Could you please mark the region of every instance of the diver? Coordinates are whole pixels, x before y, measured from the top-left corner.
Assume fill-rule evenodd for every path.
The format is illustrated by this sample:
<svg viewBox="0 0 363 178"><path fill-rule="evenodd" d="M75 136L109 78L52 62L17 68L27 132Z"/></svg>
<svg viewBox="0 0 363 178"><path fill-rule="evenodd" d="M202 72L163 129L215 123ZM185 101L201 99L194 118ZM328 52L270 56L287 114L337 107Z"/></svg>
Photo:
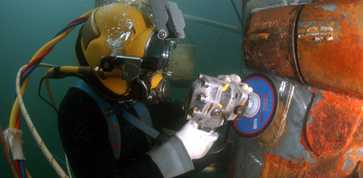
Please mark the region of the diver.
<svg viewBox="0 0 363 178"><path fill-rule="evenodd" d="M60 106L58 123L61 140L73 172L77 178L101 177L144 178L174 177L195 169L192 160L203 158L218 138L218 133L213 131L209 132L200 129L195 121L189 121L185 124L178 125L173 129L180 129L172 135L159 132L157 128L163 127L163 123L153 123L159 118L153 118L154 114L164 116L163 121L171 123L182 123L177 118L183 115L182 108L164 100L165 82L167 73L165 70L172 50L178 38L184 38L184 23L181 12L174 3L160 0L151 2L137 1L132 3L120 2L109 3L94 10L80 31L76 45L77 58L81 66L89 66L100 72L83 78L82 82L68 90Z"/></svg>

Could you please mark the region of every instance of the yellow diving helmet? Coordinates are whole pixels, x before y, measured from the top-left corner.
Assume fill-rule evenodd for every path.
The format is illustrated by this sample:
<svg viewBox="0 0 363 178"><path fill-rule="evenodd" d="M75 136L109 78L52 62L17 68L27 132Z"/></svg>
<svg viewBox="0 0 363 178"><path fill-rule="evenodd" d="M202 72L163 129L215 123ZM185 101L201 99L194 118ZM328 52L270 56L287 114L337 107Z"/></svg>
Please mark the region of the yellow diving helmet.
<svg viewBox="0 0 363 178"><path fill-rule="evenodd" d="M80 31L77 42L76 49L79 64L85 66L89 66L96 70L101 70L113 74L106 77L97 74L87 77L86 81L97 91L109 99L118 99L122 98L131 99L148 99L164 93L164 70L167 66L171 50L175 43L175 39L184 38L184 20L181 12L174 3L168 3L162 0L151 0L147 3L143 2L135 3L115 2L95 9L91 14L88 20Z"/></svg>

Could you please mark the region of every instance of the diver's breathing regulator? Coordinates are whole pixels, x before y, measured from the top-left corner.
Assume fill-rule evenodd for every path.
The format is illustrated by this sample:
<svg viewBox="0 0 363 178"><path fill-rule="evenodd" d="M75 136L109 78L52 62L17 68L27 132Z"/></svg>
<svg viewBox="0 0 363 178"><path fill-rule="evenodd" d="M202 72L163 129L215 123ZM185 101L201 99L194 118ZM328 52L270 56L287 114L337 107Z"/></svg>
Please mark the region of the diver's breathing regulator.
<svg viewBox="0 0 363 178"><path fill-rule="evenodd" d="M160 101L167 96L166 78L170 75L166 68L169 61L172 49L175 48L176 40L181 39L185 37L184 30L185 24L183 15L175 3L162 0L151 0L148 9L144 11L137 10L137 7L126 6L121 3L110 4L97 9L92 12L88 20L80 31L76 45L76 51L80 66L63 66L54 68L49 70L47 77L52 78L59 78L69 76L78 76L82 78L92 86L98 93L111 100L117 100L121 99L125 100L145 100ZM118 20L114 20L116 16Z"/></svg>

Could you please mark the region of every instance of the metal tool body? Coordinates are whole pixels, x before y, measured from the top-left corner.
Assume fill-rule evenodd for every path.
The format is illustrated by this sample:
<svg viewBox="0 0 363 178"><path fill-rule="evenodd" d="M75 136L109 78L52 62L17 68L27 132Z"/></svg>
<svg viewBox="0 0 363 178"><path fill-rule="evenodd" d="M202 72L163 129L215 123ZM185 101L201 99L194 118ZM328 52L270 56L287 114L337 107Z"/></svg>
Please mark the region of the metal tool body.
<svg viewBox="0 0 363 178"><path fill-rule="evenodd" d="M260 108L255 106L259 104L260 100L259 96L253 93L252 88L242 82L239 76L235 75L220 76L217 78L205 75L200 75L198 79L193 84L191 94L189 100L187 103L188 112L187 117L188 120L195 120L199 124L200 128L208 131L213 130L223 125L226 120L230 121L235 119L242 114L250 114L256 112Z"/></svg>

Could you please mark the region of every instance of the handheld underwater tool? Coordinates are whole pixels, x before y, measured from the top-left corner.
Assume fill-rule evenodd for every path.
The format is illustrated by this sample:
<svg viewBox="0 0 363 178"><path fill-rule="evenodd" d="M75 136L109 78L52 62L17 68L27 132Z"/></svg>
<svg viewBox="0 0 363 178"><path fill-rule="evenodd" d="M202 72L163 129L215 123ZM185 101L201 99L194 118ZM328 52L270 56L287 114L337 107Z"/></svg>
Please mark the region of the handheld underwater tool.
<svg viewBox="0 0 363 178"><path fill-rule="evenodd" d="M254 91L253 87L259 88L257 85L263 85L270 86L266 81L260 81L252 82L248 80L246 83L242 82L238 75L228 75L220 76L217 78L205 75L200 75L198 79L194 82L188 104L188 109L187 120L195 120L200 125L201 129L209 131L217 128L223 125L225 121L231 121L236 120L236 122L240 123L239 132L246 134L246 135L258 133L265 129L265 128L271 120L273 111L274 100L276 96L275 91L266 89L270 92L261 92L260 90ZM267 110L263 107L266 102L269 109Z"/></svg>

